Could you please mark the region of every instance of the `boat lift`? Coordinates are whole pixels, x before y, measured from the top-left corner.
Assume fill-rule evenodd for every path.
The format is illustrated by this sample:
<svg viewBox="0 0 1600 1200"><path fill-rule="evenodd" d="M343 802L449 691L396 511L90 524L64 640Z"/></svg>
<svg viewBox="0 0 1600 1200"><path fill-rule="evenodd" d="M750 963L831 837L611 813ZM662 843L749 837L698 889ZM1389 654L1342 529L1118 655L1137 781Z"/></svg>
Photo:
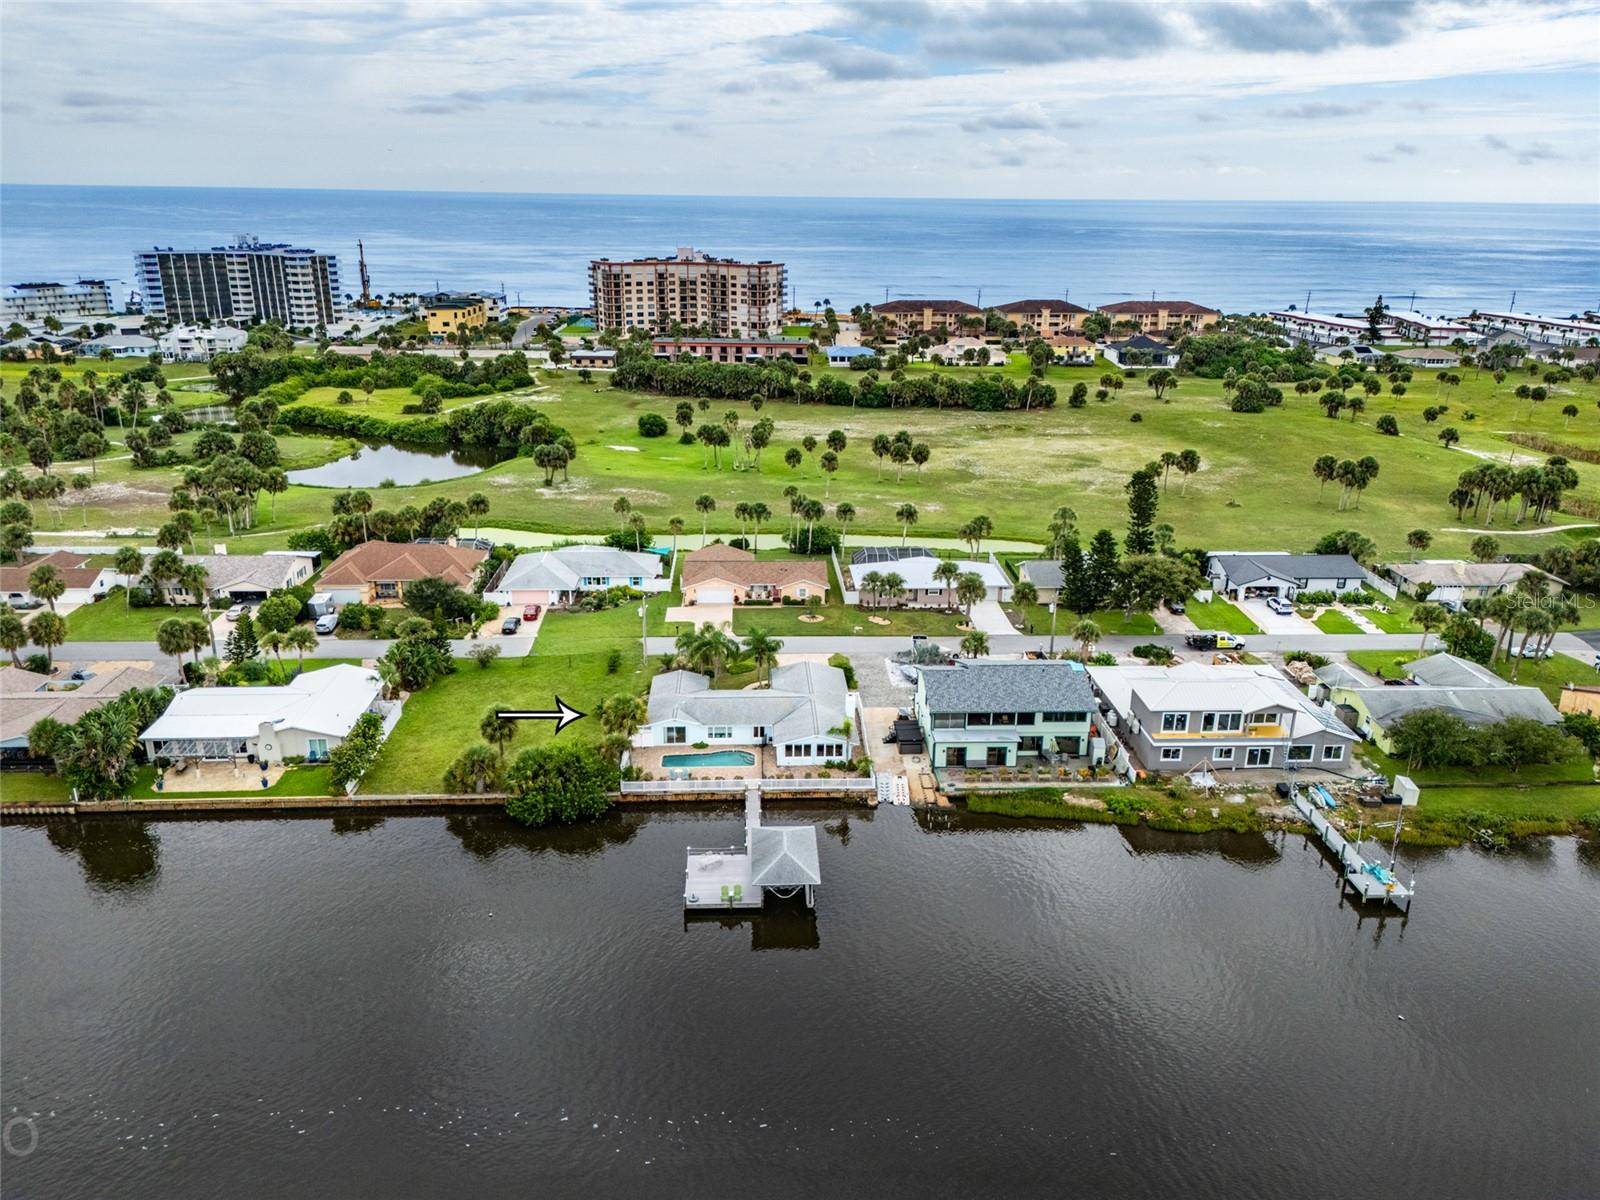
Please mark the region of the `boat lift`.
<svg viewBox="0 0 1600 1200"><path fill-rule="evenodd" d="M1339 863L1341 874L1341 890L1352 890L1361 900L1391 904L1407 914L1414 894L1414 878L1403 884L1395 873L1397 847L1405 808L1418 803L1419 789L1408 777L1397 776L1394 789L1401 795L1401 811L1394 822L1381 823L1372 828L1383 828L1392 824L1394 831L1388 866L1368 859L1358 848L1363 842L1364 824L1353 841L1336 828L1323 811L1333 807L1332 797L1321 785L1295 789L1291 804Z"/></svg>

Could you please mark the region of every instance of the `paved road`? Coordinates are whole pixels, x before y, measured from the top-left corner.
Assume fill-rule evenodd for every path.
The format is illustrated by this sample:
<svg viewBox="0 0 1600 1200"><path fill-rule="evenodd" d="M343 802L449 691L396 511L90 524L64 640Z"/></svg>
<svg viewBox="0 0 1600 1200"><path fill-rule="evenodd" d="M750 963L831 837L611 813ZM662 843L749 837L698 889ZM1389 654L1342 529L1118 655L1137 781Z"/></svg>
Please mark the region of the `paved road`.
<svg viewBox="0 0 1600 1200"><path fill-rule="evenodd" d="M178 659L163 654L155 642L130 641L94 642L70 641L56 650L57 663L77 663L112 660L151 660L161 669L175 676L179 670ZM363 639L345 639L321 638L317 650L306 656L315 659L373 659L381 657L393 643L387 640ZM534 640L532 636L496 637L477 640L461 639L451 640L452 654L465 658L475 646L487 643L501 646L503 657L525 657L531 652ZM286 662L294 656L285 654Z"/></svg>

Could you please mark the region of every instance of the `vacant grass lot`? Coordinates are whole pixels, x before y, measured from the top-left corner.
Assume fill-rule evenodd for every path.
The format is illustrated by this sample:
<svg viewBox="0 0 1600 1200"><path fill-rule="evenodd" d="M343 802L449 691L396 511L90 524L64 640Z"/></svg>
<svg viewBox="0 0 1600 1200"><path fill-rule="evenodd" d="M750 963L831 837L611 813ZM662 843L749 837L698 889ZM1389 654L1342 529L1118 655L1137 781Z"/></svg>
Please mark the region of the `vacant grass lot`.
<svg viewBox="0 0 1600 1200"><path fill-rule="evenodd" d="M9 803L51 804L70 802L71 794L66 781L57 775L26 771L0 771L0 802Z"/></svg>
<svg viewBox="0 0 1600 1200"><path fill-rule="evenodd" d="M642 692L654 664L641 667L637 653L627 655L618 673L607 673L605 651L562 653L557 650L519 659L500 659L483 669L469 660L459 660L457 671L407 699L401 720L361 785L362 794L434 793L441 790L444 771L463 749L482 740L478 728L485 713L494 708L550 709L557 694L569 704L589 714L603 698L621 692ZM553 722L519 722L517 733L507 752L508 761L523 749L553 737ZM560 736L570 740L597 740L602 734L597 720L588 716L565 729ZM547 631L541 630L540 643L544 643Z"/></svg>
<svg viewBox="0 0 1600 1200"><path fill-rule="evenodd" d="M1512 821L1553 821L1594 823L1600 820L1600 785L1576 783L1541 786L1469 786L1424 788L1418 809L1426 817L1448 820L1486 814Z"/></svg>
<svg viewBox="0 0 1600 1200"><path fill-rule="evenodd" d="M1109 609L1092 612L1087 617L1097 625L1104 636L1132 636L1153 635L1160 632L1158 624L1150 613L1136 612L1129 616L1120 609ZM1019 632L1048 636L1052 620L1048 606L1040 604L1022 605L1007 603L1004 608ZM1068 635L1079 619L1076 614L1061 607L1054 616L1058 643L1071 640Z"/></svg>
<svg viewBox="0 0 1600 1200"><path fill-rule="evenodd" d="M153 641L157 627L167 619L204 619L202 610L193 606L157 606L142 608L126 606L123 589L115 588L101 601L80 607L67 616L68 642L105 641Z"/></svg>
<svg viewBox="0 0 1600 1200"><path fill-rule="evenodd" d="M1326 609L1316 616L1314 623L1322 632L1330 634L1352 634L1364 632L1361 627L1346 614L1336 609Z"/></svg>
<svg viewBox="0 0 1600 1200"><path fill-rule="evenodd" d="M1577 445L1600 443L1600 384L1562 384L1545 404L1530 405L1512 398L1516 375L1497 390L1491 377L1466 371L1461 385L1445 394L1422 372L1403 396L1372 397L1359 421L1327 419L1309 398L1289 393L1282 408L1258 414L1232 414L1223 401L1219 382L1186 377L1163 404L1136 378L1104 404L1091 399L1086 407L984 414L947 410L859 410L769 402L759 412L778 426L758 470L735 470L727 453L719 469L705 464L701 446L638 437L636 418L647 411L672 417L676 399L615 391L599 377L586 384L571 372L542 372L540 389L527 399L571 432L579 450L567 481L543 488L543 472L525 457L473 476L384 492L386 507L484 491L495 505L490 523L546 530L601 531L614 527L611 501L624 494L660 535L672 515L695 525L694 498L705 492L717 501L712 528L731 533L735 503L758 500L786 514L782 488L792 483L815 497L856 505L852 533L898 533L893 511L907 501L919 507L917 534L946 537L976 514L989 515L997 537L1040 539L1050 511L1070 503L1084 530L1126 528L1124 483L1131 472L1163 450L1197 449L1204 464L1186 490L1176 480L1163 494L1158 520L1173 524L1180 545L1265 545L1302 550L1327 531L1350 526L1375 539L1384 555L1405 556L1404 534L1419 525L1435 534L1430 556L1464 554L1473 534L1444 499L1459 473L1484 456L1538 460L1540 456L1507 442L1507 432L1537 432ZM1320 453L1378 458L1382 472L1356 506L1340 512L1338 488L1321 488L1309 470ZM121 525L160 523L176 471L141 472L138 486L90 520ZM276 521L263 520L253 542L279 546L288 530L327 519L326 490L294 488L278 498ZM903 428L930 445L933 457L922 472L879 463L870 452L871 437ZM832 428L849 440L830 485L811 454L792 471L782 455L807 435L822 437ZM1076 380L1094 387L1104 368L1053 368L1047 377L1064 394ZM750 403L714 401L695 420L718 420L728 409L738 413L741 431L757 419ZM1576 462L1582 497L1600 493L1600 466ZM1462 444L1446 451L1433 435L1446 422L1460 431ZM1421 408L1443 402L1451 411L1432 427L1421 420ZM1384 437L1374 426L1379 415L1395 415L1402 436ZM1535 550L1563 534L1517 537L1518 549ZM1560 408L1570 400L1584 414L1564 432ZM1508 518L1496 511L1491 528L1504 533ZM1264 473L1271 473L1270 499L1259 488Z"/></svg>
<svg viewBox="0 0 1600 1200"><path fill-rule="evenodd" d="M1263 631L1243 612L1231 603L1215 596L1210 602L1192 599L1187 602L1187 614L1199 630L1207 631L1226 632L1241 635L1258 634Z"/></svg>

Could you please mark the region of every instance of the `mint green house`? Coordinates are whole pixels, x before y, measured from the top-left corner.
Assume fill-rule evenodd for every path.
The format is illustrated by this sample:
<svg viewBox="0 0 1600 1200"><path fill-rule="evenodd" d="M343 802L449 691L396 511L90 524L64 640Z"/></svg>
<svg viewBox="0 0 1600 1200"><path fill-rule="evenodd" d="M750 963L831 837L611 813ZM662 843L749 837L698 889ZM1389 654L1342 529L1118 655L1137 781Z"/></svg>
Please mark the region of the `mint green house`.
<svg viewBox="0 0 1600 1200"><path fill-rule="evenodd" d="M1011 767L1090 756L1096 704L1088 674L1078 663L1058 661L977 662L920 669L915 698L915 717L924 737L931 765L936 769L951 767Z"/></svg>

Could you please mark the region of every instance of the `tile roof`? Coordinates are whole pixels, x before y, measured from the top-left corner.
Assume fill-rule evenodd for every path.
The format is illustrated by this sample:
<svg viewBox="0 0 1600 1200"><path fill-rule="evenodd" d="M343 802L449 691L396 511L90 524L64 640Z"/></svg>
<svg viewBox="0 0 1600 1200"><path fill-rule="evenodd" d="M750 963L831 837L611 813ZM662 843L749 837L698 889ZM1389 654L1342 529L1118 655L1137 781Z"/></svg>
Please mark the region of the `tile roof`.
<svg viewBox="0 0 1600 1200"><path fill-rule="evenodd" d="M1116 302L1098 306L1098 311L1108 314L1156 314L1163 310L1175 315L1221 315L1216 310L1185 300L1131 301Z"/></svg>
<svg viewBox="0 0 1600 1200"><path fill-rule="evenodd" d="M1088 674L1081 665L1063 661L982 661L949 667L923 667L919 673L930 712L1003 711L1093 711L1096 705Z"/></svg>
<svg viewBox="0 0 1600 1200"><path fill-rule="evenodd" d="M873 311L880 314L919 314L926 309L936 313L953 313L979 315L982 310L971 304L961 300L939 299L921 300L912 299L908 300L895 300L873 306Z"/></svg>
<svg viewBox="0 0 1600 1200"><path fill-rule="evenodd" d="M1058 313L1087 314L1090 310L1067 301L1056 299L1039 299L1035 300L1019 300L996 306L999 312L1011 314L1033 313L1045 310Z"/></svg>
<svg viewBox="0 0 1600 1200"><path fill-rule="evenodd" d="M345 552L326 569L318 583L319 588L357 585L377 581L408 582L427 577L439 577L463 587L470 584L478 565L488 555L482 550L434 544L394 543L379 541L368 541Z"/></svg>

